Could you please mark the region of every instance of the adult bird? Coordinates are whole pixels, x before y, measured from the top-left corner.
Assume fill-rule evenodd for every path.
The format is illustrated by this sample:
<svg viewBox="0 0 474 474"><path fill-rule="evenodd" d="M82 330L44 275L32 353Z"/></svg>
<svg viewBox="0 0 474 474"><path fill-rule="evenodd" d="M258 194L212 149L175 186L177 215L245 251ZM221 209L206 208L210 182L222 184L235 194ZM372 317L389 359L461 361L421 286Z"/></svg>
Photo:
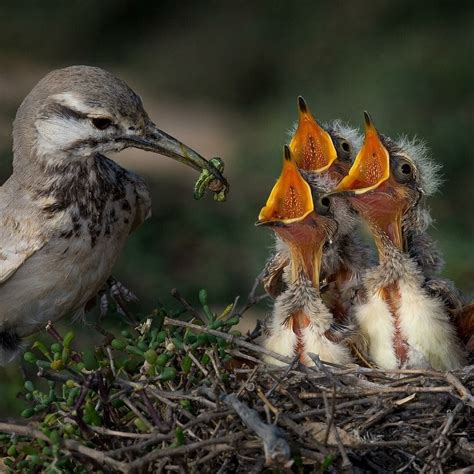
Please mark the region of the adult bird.
<svg viewBox="0 0 474 474"><path fill-rule="evenodd" d="M424 196L432 194L438 185L436 175L437 167L428 158L424 149L418 144L404 140L398 143L379 134L367 112L365 118L365 141L348 174L336 187L336 192L344 193L351 204L369 225L379 253L379 265L366 271L363 280L364 290L360 292L354 307L354 313L369 356L378 366L388 369L407 367L423 368L429 367L440 370L448 370L460 367L464 362L464 353L444 299L426 289L427 275L432 272L426 268L426 256L420 257L411 242L411 237L416 234L416 216L427 215ZM420 230L426 226L426 222L420 225Z"/></svg>
<svg viewBox="0 0 474 474"><path fill-rule="evenodd" d="M13 173L0 189L0 363L10 360L19 347L21 338L43 328L47 320L55 321L66 315L82 312L87 302L99 292L109 277L113 266L128 237L150 214L150 195L146 185L140 177L118 165L103 155L132 147L151 151L173 158L198 170L204 169L216 177L215 190L226 185L221 173L198 154L158 128L147 115L140 98L126 83L100 68L85 66L73 66L51 72L38 83L24 100L17 112L13 127Z"/></svg>
<svg viewBox="0 0 474 474"><path fill-rule="evenodd" d="M314 117L305 101L302 97L298 97L299 120L289 145L295 163L302 175L312 188L316 189L321 179L329 186L331 180L335 184L346 175L355 157L355 152L360 146L361 141L357 131L337 121L326 127L321 126ZM359 276L365 268L373 263L372 252L355 231L357 226L357 219L350 218L327 244L322 259L321 280L324 287L324 295L327 302L337 317L344 318L344 314L348 309L349 296L359 282ZM283 271L290 261L290 254L287 244L276 234L276 251L268 261L262 274L262 281L267 292L275 297L284 289Z"/></svg>
<svg viewBox="0 0 474 474"><path fill-rule="evenodd" d="M266 204L260 212L257 225L270 226L276 234L288 247L289 261L285 268L283 277L287 287L276 298L272 314L266 324L266 332L263 342L266 348L283 355L293 357L298 354L301 362L307 364L313 363L307 353L315 353L324 361L343 364L350 362L351 358L350 351L345 342L348 335L348 326L345 321L336 321L332 313L322 299L320 291L320 268L325 245L337 234L340 223L345 226L351 219L349 208L343 199L324 197L320 198L304 179L292 157L289 147L285 146L282 173L272 190ZM268 362L277 363L270 356Z"/></svg>

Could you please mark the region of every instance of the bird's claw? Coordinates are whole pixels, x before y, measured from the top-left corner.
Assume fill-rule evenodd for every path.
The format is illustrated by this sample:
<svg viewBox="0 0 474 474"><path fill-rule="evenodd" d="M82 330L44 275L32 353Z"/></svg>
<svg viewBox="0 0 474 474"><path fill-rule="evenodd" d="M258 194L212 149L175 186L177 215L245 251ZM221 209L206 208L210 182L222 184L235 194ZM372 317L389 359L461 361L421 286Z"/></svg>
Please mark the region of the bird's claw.
<svg viewBox="0 0 474 474"><path fill-rule="evenodd" d="M127 303L133 302L137 302L138 300L137 296L121 283L111 276L107 281L106 288L102 289L99 294L100 304L100 318L105 317L109 310L110 306L110 299L115 303L117 312L121 315L126 317L130 317L130 313L127 309Z"/></svg>
<svg viewBox="0 0 474 474"><path fill-rule="evenodd" d="M207 188L214 192L214 200L221 202L225 201L228 189L227 185L216 179L214 175L207 169L203 169L194 187L194 195L195 199L201 199ZM221 173L224 171L224 161L217 157L209 160L209 163L217 169Z"/></svg>

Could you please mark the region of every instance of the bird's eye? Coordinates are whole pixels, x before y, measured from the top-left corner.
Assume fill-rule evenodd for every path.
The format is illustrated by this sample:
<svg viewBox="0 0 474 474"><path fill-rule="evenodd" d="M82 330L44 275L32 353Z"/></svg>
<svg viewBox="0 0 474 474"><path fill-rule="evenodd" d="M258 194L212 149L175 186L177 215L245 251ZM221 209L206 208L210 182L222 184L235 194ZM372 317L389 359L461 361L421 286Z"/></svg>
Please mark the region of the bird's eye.
<svg viewBox="0 0 474 474"><path fill-rule="evenodd" d="M108 128L112 125L112 121L108 118L100 117L95 117L97 118L92 118L91 121L94 127L100 130L104 130Z"/></svg>
<svg viewBox="0 0 474 474"><path fill-rule="evenodd" d="M413 165L405 159L399 157L398 160L395 160L395 166L392 168L395 176L398 182L403 183L407 183L413 180L415 174Z"/></svg>
<svg viewBox="0 0 474 474"><path fill-rule="evenodd" d="M334 141L337 151L338 157L341 159L345 161L349 161L350 159L352 149L351 145L347 140L339 138L338 138Z"/></svg>
<svg viewBox="0 0 474 474"><path fill-rule="evenodd" d="M346 141L342 141L341 146L341 147L345 152L349 153L350 151L350 146L348 142Z"/></svg>
<svg viewBox="0 0 474 474"><path fill-rule="evenodd" d="M407 175L411 174L412 170L411 166L407 163L405 163L401 165L400 169L403 174Z"/></svg>
<svg viewBox="0 0 474 474"><path fill-rule="evenodd" d="M317 213L321 215L325 215L329 213L331 204L330 200L328 196L322 196L316 200L316 209Z"/></svg>

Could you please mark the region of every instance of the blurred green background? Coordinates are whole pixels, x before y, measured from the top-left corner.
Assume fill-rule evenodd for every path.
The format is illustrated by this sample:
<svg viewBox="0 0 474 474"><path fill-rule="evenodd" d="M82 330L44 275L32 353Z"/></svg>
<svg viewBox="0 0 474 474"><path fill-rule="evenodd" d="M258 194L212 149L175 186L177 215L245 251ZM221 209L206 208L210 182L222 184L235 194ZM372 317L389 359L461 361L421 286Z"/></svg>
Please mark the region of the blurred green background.
<svg viewBox="0 0 474 474"><path fill-rule="evenodd" d="M370 110L380 131L391 136L406 134L425 138L437 160L443 164L444 184L431 203L436 223L432 230L446 258L445 276L452 278L469 295L474 290L474 156L471 138L474 122L474 5L472 1L445 2L379 1L370 2L318 1L192 1L48 0L34 1L2 0L0 7L0 184L11 171L11 125L17 106L37 81L51 69L77 64L98 65L125 79L141 96L152 118L160 127L209 157L220 156L226 161L226 173L232 187L228 202L219 205L210 198L197 202L191 196L196 175L168 159L138 151L124 152L116 159L145 177L153 193L153 217L131 237L114 275L140 296L139 312L151 311L158 299L170 301L170 289L176 287L194 303L199 288L207 287L212 302L222 307L239 295L245 296L264 263L272 242L270 233L253 225L280 170L282 145L287 141L287 132L296 118L296 96L302 93L320 122L339 118L358 126L362 125L362 110ZM20 385L18 364L0 370L0 415L15 415L22 404L14 399Z"/></svg>

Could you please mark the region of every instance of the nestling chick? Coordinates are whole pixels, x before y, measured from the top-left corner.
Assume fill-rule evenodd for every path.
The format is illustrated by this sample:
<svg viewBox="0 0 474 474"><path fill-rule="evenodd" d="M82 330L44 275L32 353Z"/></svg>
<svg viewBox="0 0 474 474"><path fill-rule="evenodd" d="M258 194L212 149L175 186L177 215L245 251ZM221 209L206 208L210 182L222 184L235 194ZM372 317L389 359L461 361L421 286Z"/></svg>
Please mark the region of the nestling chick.
<svg viewBox="0 0 474 474"><path fill-rule="evenodd" d="M270 226L278 236L288 247L289 261L284 270L287 288L276 298L267 334L264 340L265 347L277 353L291 357L299 353L301 362L308 364L312 363L307 354L312 353L318 354L322 361L344 364L351 360L350 352L344 342L349 330L341 323L336 325L333 315L321 298L320 289L320 267L325 244L331 240L336 233L338 226L337 217L349 217L347 213L348 207L343 200L315 197L314 201L311 188L301 175L288 147L285 146L282 172L259 216L258 225ZM269 358L268 362L275 363L274 358ZM339 208L333 204L342 204L342 208Z"/></svg>
<svg viewBox="0 0 474 474"><path fill-rule="evenodd" d="M315 120L303 98L298 96L299 121L289 146L292 155L298 168L305 179L313 189L317 189L322 177L329 183L332 181L336 183L346 175L354 159L355 151L360 145L360 138L355 130L336 122L326 129ZM364 269L374 263L372 252L355 231L358 219L350 218L340 224L337 232L327 244L322 259L321 279L324 285L325 298L336 317L344 317L351 292L359 283L359 276ZM285 282L282 277L284 268L290 260L289 250L285 242L276 235L276 253L269 259L262 276L264 286L268 293L275 297L285 288Z"/></svg>
<svg viewBox="0 0 474 474"><path fill-rule="evenodd" d="M400 146L388 138L379 135L368 114L366 114L365 140L348 175L337 185L336 192L343 192L351 204L370 226L379 254L379 265L367 271L363 279L364 290L353 308L362 335L366 339L368 355L378 366L388 369L403 367L425 368L430 367L440 370L449 370L460 367L464 362L464 354L446 306L442 299L429 293L425 287L424 267L416 256L411 255L407 245L410 234L410 217L424 210L416 208L423 205L422 196L431 194L436 188L435 166L430 163L425 155L408 155L409 148Z"/></svg>
<svg viewBox="0 0 474 474"><path fill-rule="evenodd" d="M66 315L81 312L86 304L103 286L130 233L150 215L150 194L143 180L105 157L104 153L120 151L128 147L140 148L171 157L198 170L206 169L224 183L221 173L194 151L157 128L144 110L141 99L122 81L102 69L86 66L75 66L51 72L39 82L25 99L18 110L13 129L13 173L0 190L0 364L10 360L19 347L21 338L43 328L48 320L55 321Z"/></svg>

